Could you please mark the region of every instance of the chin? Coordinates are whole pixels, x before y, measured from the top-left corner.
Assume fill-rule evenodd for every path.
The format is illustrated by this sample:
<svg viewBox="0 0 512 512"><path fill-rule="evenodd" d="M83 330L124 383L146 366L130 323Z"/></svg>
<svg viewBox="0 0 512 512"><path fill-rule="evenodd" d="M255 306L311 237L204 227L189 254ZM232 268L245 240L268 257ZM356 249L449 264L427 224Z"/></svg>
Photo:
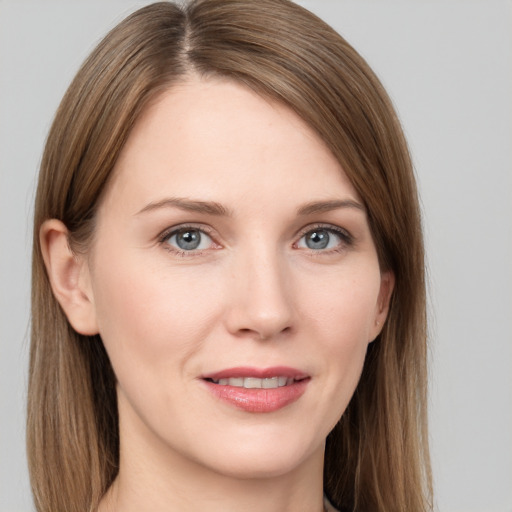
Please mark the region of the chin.
<svg viewBox="0 0 512 512"><path fill-rule="evenodd" d="M321 464L323 463L324 441L316 446L309 446L305 443L284 442L282 437L276 441L270 442L255 441L249 442L242 440L230 443L229 447L223 450L221 456L214 454L216 471L230 477L242 479L259 479L279 477L296 471L307 461L317 456Z"/></svg>
<svg viewBox="0 0 512 512"><path fill-rule="evenodd" d="M216 472L220 473L230 478L245 480L253 479L257 480L280 477L292 473L298 469L303 461L298 458L290 460L284 460L278 456L274 456L273 460L268 459L236 461L227 461L220 467L216 467Z"/></svg>

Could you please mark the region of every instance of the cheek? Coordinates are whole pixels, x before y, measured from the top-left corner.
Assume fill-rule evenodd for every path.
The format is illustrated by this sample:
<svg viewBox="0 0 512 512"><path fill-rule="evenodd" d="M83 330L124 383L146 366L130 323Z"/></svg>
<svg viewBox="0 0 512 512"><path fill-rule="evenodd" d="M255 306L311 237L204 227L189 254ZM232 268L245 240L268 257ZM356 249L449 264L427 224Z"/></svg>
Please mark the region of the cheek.
<svg viewBox="0 0 512 512"><path fill-rule="evenodd" d="M303 281L302 291L299 295L303 297L302 314L308 315L308 321L313 324L317 330L322 331L333 344L333 348L343 349L343 345L361 344L365 345L371 340L380 288L380 275L378 264L373 265L360 265L333 272L320 280L311 279Z"/></svg>
<svg viewBox="0 0 512 512"><path fill-rule="evenodd" d="M153 266L146 260L136 258L127 258L115 266L96 266L108 270L96 275L95 302L100 333L118 382L119 405L138 431L144 433L148 427L156 432L167 432L175 410L180 410L192 401L188 395L172 393L177 389L183 389L183 385L194 379L191 362L200 353L217 316L215 309L217 302L213 300L214 286L205 286L204 278L192 279L191 272L173 271L165 265Z"/></svg>
<svg viewBox="0 0 512 512"><path fill-rule="evenodd" d="M146 369L153 371L170 363L175 366L199 349L216 316L215 306L216 302L211 296L216 288L207 285L200 275L192 279L190 273L155 266L140 258L128 258L116 265L97 265L98 271L94 279L96 286L94 292L95 304L100 334L111 359L116 373L122 371L123 367L138 364L138 371L143 371L143 366L137 363L147 363Z"/></svg>
<svg viewBox="0 0 512 512"><path fill-rule="evenodd" d="M329 419L327 432L336 424L346 408L357 386L365 360L368 344L371 340L375 318L376 305L380 288L380 273L377 264L358 268L351 268L351 272L339 272L325 280L325 287L311 286L312 283L306 283L310 292L302 295L307 298L303 305L304 327L310 334L310 339L316 339L317 349L322 354L320 374L325 376L322 383L324 397L323 404L328 404L326 415Z"/></svg>

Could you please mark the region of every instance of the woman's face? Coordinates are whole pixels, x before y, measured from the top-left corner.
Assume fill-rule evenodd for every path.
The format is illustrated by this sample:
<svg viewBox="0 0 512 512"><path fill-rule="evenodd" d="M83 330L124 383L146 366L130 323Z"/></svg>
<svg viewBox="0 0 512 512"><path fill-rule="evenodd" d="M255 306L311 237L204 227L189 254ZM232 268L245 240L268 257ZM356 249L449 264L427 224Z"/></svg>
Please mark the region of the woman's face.
<svg viewBox="0 0 512 512"><path fill-rule="evenodd" d="M358 383L368 344L376 337L385 318L392 277L381 273L364 206L337 161L309 127L288 108L263 98L240 85L228 81L192 79L163 94L139 119L122 153L98 211L97 228L88 261L88 291L98 328L117 377L122 453L149 453L155 460L181 462L228 475L261 477L284 474L312 460L321 461L325 438L342 415Z"/></svg>

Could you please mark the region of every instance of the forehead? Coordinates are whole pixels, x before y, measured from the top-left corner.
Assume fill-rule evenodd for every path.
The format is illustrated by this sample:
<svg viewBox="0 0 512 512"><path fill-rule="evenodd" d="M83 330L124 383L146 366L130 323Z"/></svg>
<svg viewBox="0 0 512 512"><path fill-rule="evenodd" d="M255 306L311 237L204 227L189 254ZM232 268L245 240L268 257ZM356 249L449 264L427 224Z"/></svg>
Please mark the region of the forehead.
<svg viewBox="0 0 512 512"><path fill-rule="evenodd" d="M163 195L200 197L205 200L235 201L242 196L264 204L267 192L279 192L298 201L309 200L313 194L316 199L331 198L334 193L357 199L357 195L338 162L319 137L302 119L286 106L257 94L241 84L223 79L201 79L193 77L163 93L140 117L133 129L115 167L111 188L130 197L131 202L159 200Z"/></svg>

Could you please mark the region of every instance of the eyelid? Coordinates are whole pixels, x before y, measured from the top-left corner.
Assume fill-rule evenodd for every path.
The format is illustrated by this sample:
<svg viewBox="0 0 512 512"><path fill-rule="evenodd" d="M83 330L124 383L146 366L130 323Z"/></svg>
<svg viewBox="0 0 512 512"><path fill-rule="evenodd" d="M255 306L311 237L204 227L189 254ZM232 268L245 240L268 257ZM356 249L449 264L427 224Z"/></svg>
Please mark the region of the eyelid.
<svg viewBox="0 0 512 512"><path fill-rule="evenodd" d="M351 246L354 242L354 238L351 233L347 230L336 225L323 223L317 223L306 226L301 229L297 235L297 240L294 244L295 247L303 237L312 231L321 229L327 231L332 232L341 238L344 247ZM316 250L310 249L310 252L317 254L324 253L334 252L339 251L339 248L332 248L334 249L320 250Z"/></svg>
<svg viewBox="0 0 512 512"><path fill-rule="evenodd" d="M213 233L213 229L208 225L192 223L184 223L180 224L166 228L157 236L158 241L162 242L166 240L171 236L176 233L183 230L190 229L201 231L209 236Z"/></svg>
<svg viewBox="0 0 512 512"><path fill-rule="evenodd" d="M215 239L213 235L214 231L210 226L202 224L190 223L183 223L167 228L158 235L157 238L158 243L163 246L169 252L185 257L190 257L197 256L210 249L201 249L185 251L171 245L167 243L170 238L180 232L188 229L200 231L211 239L213 245L216 245L211 249L217 249L221 247L219 243Z"/></svg>
<svg viewBox="0 0 512 512"><path fill-rule="evenodd" d="M169 227L162 231L157 237L158 243L165 247L165 249L172 253L190 257L197 256L208 250L214 249L218 249L222 247L216 240L214 235L215 231L212 227L204 224L194 223L184 223ZM354 244L354 238L350 232L344 228L333 224L323 223L315 223L303 227L296 235L296 240L292 246L296 249L300 240L306 235L312 231L321 229L335 234L341 239L341 243L336 248L318 250L310 249L304 249L313 254L327 254L340 251ZM166 243L171 237L179 232L188 229L198 230L209 237L215 247L206 249L200 249L187 251L177 248Z"/></svg>

